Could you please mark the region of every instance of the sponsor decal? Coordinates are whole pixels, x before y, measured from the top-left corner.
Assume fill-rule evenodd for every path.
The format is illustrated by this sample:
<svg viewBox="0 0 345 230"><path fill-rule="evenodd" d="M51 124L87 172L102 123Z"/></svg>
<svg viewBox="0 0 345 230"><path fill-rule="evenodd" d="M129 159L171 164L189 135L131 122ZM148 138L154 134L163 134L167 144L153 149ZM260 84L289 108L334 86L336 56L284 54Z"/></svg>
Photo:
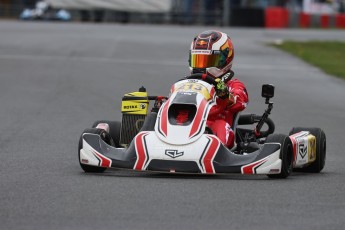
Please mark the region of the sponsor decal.
<svg viewBox="0 0 345 230"><path fill-rule="evenodd" d="M208 39L200 39L196 42L195 49L207 49L208 45L209 44Z"/></svg>
<svg viewBox="0 0 345 230"><path fill-rule="evenodd" d="M279 173L280 171L280 169L270 169L269 173Z"/></svg>
<svg viewBox="0 0 345 230"><path fill-rule="evenodd" d="M316 139L314 138L312 138L310 142L311 149L312 148L317 148L315 147L316 145Z"/></svg>
<svg viewBox="0 0 345 230"><path fill-rule="evenodd" d="M299 152L299 148L298 147L300 140L300 138L304 138L302 137L308 134L308 132L302 131L297 133L296 133L290 136L290 140L291 140L293 145L294 161L294 165L296 165L297 161L297 157Z"/></svg>
<svg viewBox="0 0 345 230"><path fill-rule="evenodd" d="M307 152L307 147L302 141L299 145L299 153L302 158L302 159L306 156Z"/></svg>
<svg viewBox="0 0 345 230"><path fill-rule="evenodd" d="M209 92L208 88L202 84L198 83L198 80L191 79L193 80L188 80L188 83L185 83L177 85L175 89L174 87L174 92L179 92L179 94L183 94L190 95L194 94L199 93L203 95L207 101L213 97L213 96L212 92ZM191 94L186 94L186 93L190 93ZM212 97L211 95L212 93Z"/></svg>
<svg viewBox="0 0 345 230"><path fill-rule="evenodd" d="M136 109L139 107L136 105L126 105L122 107L125 109Z"/></svg>
<svg viewBox="0 0 345 230"><path fill-rule="evenodd" d="M138 106L136 105L131 105L127 106L124 106L124 109L138 109Z"/></svg>
<svg viewBox="0 0 345 230"><path fill-rule="evenodd" d="M166 150L165 151L165 155L166 155L172 158L176 158L184 155L184 154L183 150L182 152L178 152L178 150L174 150L168 149Z"/></svg>
<svg viewBox="0 0 345 230"><path fill-rule="evenodd" d="M88 164L90 162L86 159L81 159L81 162L84 163Z"/></svg>
<svg viewBox="0 0 345 230"><path fill-rule="evenodd" d="M210 50L193 50L192 49L191 54L211 54L212 51Z"/></svg>
<svg viewBox="0 0 345 230"><path fill-rule="evenodd" d="M178 94L186 95L190 96L193 95L193 92L181 92Z"/></svg>
<svg viewBox="0 0 345 230"><path fill-rule="evenodd" d="M310 162L316 159L316 138L314 137L311 137L309 140L308 138L310 145L309 151L310 150L309 156L309 160Z"/></svg>

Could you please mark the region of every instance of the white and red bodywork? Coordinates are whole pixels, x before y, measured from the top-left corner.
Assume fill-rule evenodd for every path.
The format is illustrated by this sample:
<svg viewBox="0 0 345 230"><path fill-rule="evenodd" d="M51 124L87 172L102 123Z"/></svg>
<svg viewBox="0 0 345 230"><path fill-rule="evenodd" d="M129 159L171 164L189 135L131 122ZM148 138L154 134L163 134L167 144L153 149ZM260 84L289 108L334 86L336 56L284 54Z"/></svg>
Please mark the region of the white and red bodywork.
<svg viewBox="0 0 345 230"><path fill-rule="evenodd" d="M142 131L137 134L128 148L115 148L106 144L99 136L87 133L83 135L83 146L80 152L80 162L89 165L103 167L109 167L128 168L136 170L210 174L221 173L264 174L280 174L283 162L280 158L281 143L266 143L256 152L245 155L235 154L225 147L214 134L205 134L207 116L216 99L213 86L201 80L183 80L174 84L169 98L159 109L154 130ZM315 137L307 132L301 132L290 136L294 151L294 167L301 167L315 160ZM194 113L193 117L182 124L177 124L172 113L180 106ZM99 128L110 130L105 124L100 124Z"/></svg>
<svg viewBox="0 0 345 230"><path fill-rule="evenodd" d="M167 143L175 145L184 145L189 144L194 142L198 139L203 135L205 129L207 116L211 108L215 103L215 98L214 87L207 83L203 81L191 80L184 80L174 84L172 88L172 92L168 100L163 104L158 113L158 117L155 128L155 132L160 140ZM192 122L187 126L183 125L174 125L169 122L169 117L168 112L171 105L174 104L176 97L182 95L186 95L193 94L194 99L195 103L188 102L191 106L195 106L197 110L194 118Z"/></svg>

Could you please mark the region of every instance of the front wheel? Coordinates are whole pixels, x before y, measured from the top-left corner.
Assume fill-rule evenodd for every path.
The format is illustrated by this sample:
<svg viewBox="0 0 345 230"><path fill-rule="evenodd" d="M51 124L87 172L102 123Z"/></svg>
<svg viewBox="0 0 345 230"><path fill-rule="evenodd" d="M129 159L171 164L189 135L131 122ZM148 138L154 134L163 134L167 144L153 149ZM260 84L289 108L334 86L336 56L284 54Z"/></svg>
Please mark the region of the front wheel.
<svg viewBox="0 0 345 230"><path fill-rule="evenodd" d="M270 178L284 178L288 177L291 173L293 168L293 150L292 143L290 139L287 135L279 134L272 134L267 137L266 142L267 143L277 143L281 144L280 153L280 158L282 161L281 172L278 174L268 174L267 176Z"/></svg>
<svg viewBox="0 0 345 230"><path fill-rule="evenodd" d="M292 135L299 132L304 131L309 131L310 133L311 134L315 136L316 140L316 158L314 162L313 162L309 165L303 168L293 169L296 171L300 172L319 173L323 169L325 165L326 155L326 136L324 132L324 131L319 128L309 128L299 127L295 127L290 131L289 135Z"/></svg>
<svg viewBox="0 0 345 230"><path fill-rule="evenodd" d="M101 173L105 171L107 169L104 167L100 167L91 165L83 164L80 160L80 151L83 147L83 134L88 133L92 134L96 134L100 136L103 141L110 145L114 145L111 137L106 131L102 129L93 128L89 128L84 130L80 137L78 147L78 159L81 167L85 172L96 173Z"/></svg>
<svg viewBox="0 0 345 230"><path fill-rule="evenodd" d="M121 122L117 121L99 120L100 121L95 121L92 126L92 128L96 128L98 124L103 123L105 123L109 125L109 133L112 139L113 139L114 145L116 147L120 147L120 140L121 126Z"/></svg>

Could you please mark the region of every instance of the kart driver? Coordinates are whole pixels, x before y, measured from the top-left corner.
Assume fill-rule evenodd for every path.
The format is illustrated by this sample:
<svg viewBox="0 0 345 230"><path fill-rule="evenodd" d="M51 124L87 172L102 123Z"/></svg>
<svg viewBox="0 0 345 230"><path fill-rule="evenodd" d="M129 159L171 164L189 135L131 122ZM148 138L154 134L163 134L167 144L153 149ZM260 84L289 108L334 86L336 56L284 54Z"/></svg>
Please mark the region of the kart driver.
<svg viewBox="0 0 345 230"><path fill-rule="evenodd" d="M222 80L218 82L215 88L217 97L216 101L216 105L212 107L207 120L207 125L223 144L229 148L234 147L235 136L234 132L231 127L232 127L235 115L246 108L248 101L248 95L244 84L240 81L236 79L231 79L225 83L222 81L234 75L233 71L231 69L234 56L234 50L232 42L229 36L223 32L215 31L205 31L195 37L190 47L189 64L192 74L197 73L203 73Z"/></svg>

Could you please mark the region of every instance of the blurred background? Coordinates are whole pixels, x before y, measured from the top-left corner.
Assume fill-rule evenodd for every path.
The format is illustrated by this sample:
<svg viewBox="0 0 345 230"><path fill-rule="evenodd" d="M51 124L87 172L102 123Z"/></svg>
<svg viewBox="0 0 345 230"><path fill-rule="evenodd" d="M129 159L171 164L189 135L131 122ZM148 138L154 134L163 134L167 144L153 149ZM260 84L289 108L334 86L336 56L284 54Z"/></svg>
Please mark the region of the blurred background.
<svg viewBox="0 0 345 230"><path fill-rule="evenodd" d="M36 0L0 0L0 18L10 19L17 18L24 20L49 20L93 22L108 22L131 23L199 25L234 26L278 28L298 27L345 28L345 0L96 0L46 0L42 1Z"/></svg>
<svg viewBox="0 0 345 230"><path fill-rule="evenodd" d="M2 157L0 163L0 215L1 229L215 229L274 229L287 230L344 229L345 221L341 216L345 216L345 166L344 147L345 81L330 74L345 78L345 23L344 0L113 0L0 0L0 152ZM77 146L80 134L96 120L121 120L121 98L124 93L133 92L143 85L151 95L166 95L172 84L189 73L188 60L190 43L195 35L205 30L219 27L233 39L236 55L233 69L240 80L245 83L251 100L244 113L262 114L266 107L261 96L261 85L269 83L276 86L275 105L271 117L276 124L276 132L288 134L293 126L321 127L327 135L327 157L325 169L319 174L294 173L286 180L270 180L265 176L252 177L239 175L204 177L132 173L120 170L99 175L83 173L77 158ZM307 61L306 63L276 47L290 52ZM319 64L321 70L307 63Z"/></svg>

